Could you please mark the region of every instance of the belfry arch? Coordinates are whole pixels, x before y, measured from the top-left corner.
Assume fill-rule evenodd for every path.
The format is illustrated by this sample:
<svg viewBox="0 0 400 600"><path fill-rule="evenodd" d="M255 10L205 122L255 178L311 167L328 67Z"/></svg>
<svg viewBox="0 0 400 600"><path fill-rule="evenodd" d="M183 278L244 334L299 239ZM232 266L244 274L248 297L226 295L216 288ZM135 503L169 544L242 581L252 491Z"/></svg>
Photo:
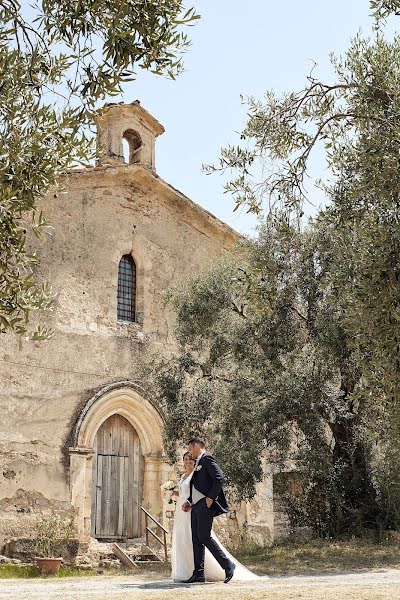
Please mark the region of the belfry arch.
<svg viewBox="0 0 400 600"><path fill-rule="evenodd" d="M127 163L130 164L140 163L141 159L142 139L138 132L130 128L125 131L123 135L123 139L127 142L129 150L128 156L124 157Z"/></svg>
<svg viewBox="0 0 400 600"><path fill-rule="evenodd" d="M143 457L143 506L156 517L160 517L162 512L161 485L167 476L170 468L163 458L163 445L162 441L163 419L158 409L141 393L138 385L130 381L119 381L104 387L87 401L76 422L73 433L73 445L69 448L70 462L70 481L71 503L77 513L76 524L80 540L86 540L92 535L93 529L93 462L95 455L96 435L102 425L114 415L122 417L130 424L138 436Z"/></svg>

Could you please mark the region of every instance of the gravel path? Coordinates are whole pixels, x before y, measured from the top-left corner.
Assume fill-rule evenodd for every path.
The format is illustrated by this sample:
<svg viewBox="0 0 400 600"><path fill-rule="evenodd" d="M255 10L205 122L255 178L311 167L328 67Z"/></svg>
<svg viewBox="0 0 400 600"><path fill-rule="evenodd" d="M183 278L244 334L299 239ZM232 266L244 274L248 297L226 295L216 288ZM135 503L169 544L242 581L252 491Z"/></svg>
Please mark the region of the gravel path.
<svg viewBox="0 0 400 600"><path fill-rule="evenodd" d="M377 594L380 588L390 590L390 598L400 598L400 570L391 570L350 574L292 577L261 577L253 582L231 582L228 586L221 583L211 583L193 586L173 583L167 580L152 581L123 576L113 576L36 580L0 580L0 600L56 600L61 599L70 600L93 599L100 600L139 599L150 598L156 600L160 598L166 599L200 597L207 596L218 598L233 597L266 598L278 592L279 597L298 598L306 598L320 590L321 598L335 590L343 590L336 598L347 598L345 588L356 590L369 590L373 597L384 597ZM295 593L284 594L284 590ZM371 592L376 589L376 596Z"/></svg>

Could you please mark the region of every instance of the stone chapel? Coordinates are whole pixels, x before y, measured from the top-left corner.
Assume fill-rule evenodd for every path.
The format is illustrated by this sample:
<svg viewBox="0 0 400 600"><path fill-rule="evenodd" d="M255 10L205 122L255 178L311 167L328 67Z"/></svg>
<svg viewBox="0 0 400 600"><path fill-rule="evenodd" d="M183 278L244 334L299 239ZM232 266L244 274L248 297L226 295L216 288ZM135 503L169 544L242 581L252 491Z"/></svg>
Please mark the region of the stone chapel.
<svg viewBox="0 0 400 600"><path fill-rule="evenodd" d="M163 126L136 101L131 104L108 104L100 111L96 119L99 152L97 166L69 172L64 191L47 197L42 209L54 229L37 245L41 258L40 277L52 284L56 297L55 309L45 317L55 336L44 344L26 344L20 351L13 336L4 335L1 341L0 385L0 546L10 538L29 537L37 515L54 511L58 514L73 515L80 541L138 539L143 533L142 507L166 526L170 517L161 485L173 475L163 453L163 418L155 404L142 390L135 374L135 364L145 341L160 352L169 352L174 347L173 330L174 316L163 300L164 291L214 258L230 252L240 238L239 234L160 178L155 171L155 139L164 132ZM253 502L235 508L226 520L226 529L233 534L243 526L256 541L270 542L274 536L274 518L272 502L272 477L265 477ZM129 160L124 158L123 143L129 146Z"/></svg>

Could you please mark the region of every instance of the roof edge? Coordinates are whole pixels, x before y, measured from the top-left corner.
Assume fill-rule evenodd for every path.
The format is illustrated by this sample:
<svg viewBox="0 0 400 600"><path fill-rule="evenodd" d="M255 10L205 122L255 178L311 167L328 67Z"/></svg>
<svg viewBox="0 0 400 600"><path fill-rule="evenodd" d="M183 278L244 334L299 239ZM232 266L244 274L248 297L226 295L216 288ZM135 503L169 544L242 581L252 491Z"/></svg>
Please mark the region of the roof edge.
<svg viewBox="0 0 400 600"><path fill-rule="evenodd" d="M239 241L245 239L245 236L220 219L211 212L192 200L182 192L163 179L154 171L146 168L140 164L121 164L117 165L107 165L97 166L81 169L74 169L66 171L67 175L84 177L101 172L105 174L114 175L118 173L130 174L131 173L141 173L141 179L147 179L167 190L171 194L188 204L191 208L205 217L215 225L223 229L233 237Z"/></svg>

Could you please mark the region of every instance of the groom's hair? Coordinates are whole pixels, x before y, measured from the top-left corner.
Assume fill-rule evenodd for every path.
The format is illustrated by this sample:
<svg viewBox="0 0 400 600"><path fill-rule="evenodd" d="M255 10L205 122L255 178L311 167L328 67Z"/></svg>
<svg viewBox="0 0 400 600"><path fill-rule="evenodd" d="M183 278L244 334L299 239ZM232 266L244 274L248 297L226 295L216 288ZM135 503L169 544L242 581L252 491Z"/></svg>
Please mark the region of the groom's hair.
<svg viewBox="0 0 400 600"><path fill-rule="evenodd" d="M205 447L205 443L203 439L201 437L197 436L193 436L188 440L188 444L197 444L201 447L203 448Z"/></svg>

